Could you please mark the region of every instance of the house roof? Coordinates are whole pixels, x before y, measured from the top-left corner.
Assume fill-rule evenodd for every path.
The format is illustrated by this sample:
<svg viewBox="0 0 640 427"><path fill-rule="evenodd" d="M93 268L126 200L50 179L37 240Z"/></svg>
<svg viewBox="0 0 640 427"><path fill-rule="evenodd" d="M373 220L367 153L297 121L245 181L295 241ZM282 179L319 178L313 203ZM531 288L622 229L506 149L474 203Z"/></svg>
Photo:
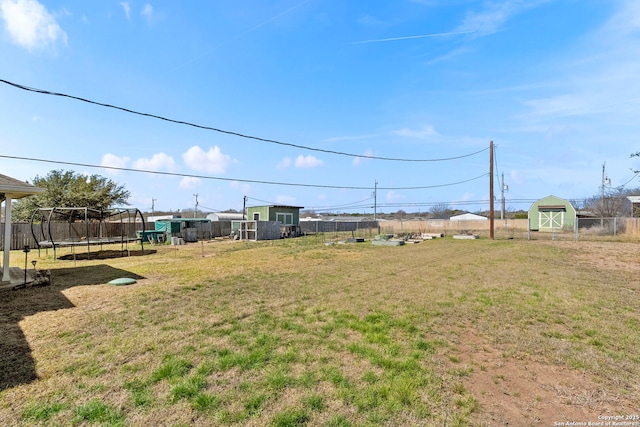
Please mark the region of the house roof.
<svg viewBox="0 0 640 427"><path fill-rule="evenodd" d="M451 216L450 219L452 221L456 221L475 220L489 220L486 217L470 213L465 213L459 215Z"/></svg>
<svg viewBox="0 0 640 427"><path fill-rule="evenodd" d="M9 194L13 199L17 199L45 192L45 189L34 186L23 181L18 180L5 175L0 174L0 199L3 200L7 197L5 195Z"/></svg>

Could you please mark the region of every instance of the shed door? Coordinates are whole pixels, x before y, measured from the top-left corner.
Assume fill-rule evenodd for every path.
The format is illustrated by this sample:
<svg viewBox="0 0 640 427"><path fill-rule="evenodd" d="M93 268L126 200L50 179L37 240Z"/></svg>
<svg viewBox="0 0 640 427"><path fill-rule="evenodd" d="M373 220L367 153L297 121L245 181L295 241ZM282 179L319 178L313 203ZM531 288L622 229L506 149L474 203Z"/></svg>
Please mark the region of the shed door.
<svg viewBox="0 0 640 427"><path fill-rule="evenodd" d="M564 223L564 211L539 211L539 229L559 229L563 227Z"/></svg>

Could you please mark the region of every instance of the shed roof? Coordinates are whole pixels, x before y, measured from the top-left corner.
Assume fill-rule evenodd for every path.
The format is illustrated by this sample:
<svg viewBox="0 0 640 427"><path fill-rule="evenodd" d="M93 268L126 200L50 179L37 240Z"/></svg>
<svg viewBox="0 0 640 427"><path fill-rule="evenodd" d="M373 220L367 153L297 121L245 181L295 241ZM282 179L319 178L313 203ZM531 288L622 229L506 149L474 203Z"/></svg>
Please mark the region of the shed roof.
<svg viewBox="0 0 640 427"><path fill-rule="evenodd" d="M529 212L535 209L537 211L541 209L566 209L570 210L575 211L575 208L570 201L561 198L553 195L550 195L545 197L534 202L530 207Z"/></svg>
<svg viewBox="0 0 640 427"><path fill-rule="evenodd" d="M171 222L175 223L188 222L200 222L204 223L212 221L208 218L170 218L166 219L158 219L154 222L160 223L164 223Z"/></svg>
<svg viewBox="0 0 640 427"><path fill-rule="evenodd" d="M286 208L297 209L301 209L305 208L300 206L282 205L261 205L257 206L253 206L248 208L252 208L267 207L272 208Z"/></svg>
<svg viewBox="0 0 640 427"><path fill-rule="evenodd" d="M0 174L0 200L4 200L6 194L10 194L13 199L17 199L42 193L46 190L44 189L10 177L5 175Z"/></svg>
<svg viewBox="0 0 640 427"><path fill-rule="evenodd" d="M566 209L567 205L561 204L557 204L559 205L540 205L539 204L538 209L542 210L547 209Z"/></svg>

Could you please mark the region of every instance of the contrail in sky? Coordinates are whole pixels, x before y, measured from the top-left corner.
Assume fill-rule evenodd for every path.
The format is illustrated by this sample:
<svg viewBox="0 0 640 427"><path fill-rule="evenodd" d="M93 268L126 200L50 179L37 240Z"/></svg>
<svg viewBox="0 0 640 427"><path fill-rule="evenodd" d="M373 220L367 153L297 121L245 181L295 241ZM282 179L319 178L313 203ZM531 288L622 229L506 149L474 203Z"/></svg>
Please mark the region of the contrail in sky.
<svg viewBox="0 0 640 427"><path fill-rule="evenodd" d="M348 43L349 44L363 44L383 42L396 41L403 40L424 38L437 37L444 37L448 36L466 34L472 33L475 31L463 31L459 32L453 32L443 33L429 34L410 36L380 39L367 40Z"/></svg>
<svg viewBox="0 0 640 427"><path fill-rule="evenodd" d="M270 23L287 14L309 2L310 0L304 0L284 11L236 35L224 41L177 67L174 70L182 68L190 64L203 57L208 55L221 47L226 45Z"/></svg>

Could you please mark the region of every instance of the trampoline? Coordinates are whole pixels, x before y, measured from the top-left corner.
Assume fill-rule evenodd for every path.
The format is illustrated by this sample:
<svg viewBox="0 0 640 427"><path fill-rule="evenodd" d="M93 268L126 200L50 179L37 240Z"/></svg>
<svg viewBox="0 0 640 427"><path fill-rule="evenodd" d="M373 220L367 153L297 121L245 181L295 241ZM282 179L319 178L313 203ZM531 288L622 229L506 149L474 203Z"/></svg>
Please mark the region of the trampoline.
<svg viewBox="0 0 640 427"><path fill-rule="evenodd" d="M57 247L86 247L90 259L91 247L98 245L101 251L104 244L120 244L122 253L128 250L128 243L140 241L142 252L144 252L144 240L139 238L136 232L145 229L145 222L142 214L137 208L126 208L96 209L85 207L55 207L51 208L39 208L34 211L31 218L31 233L39 251L43 248L53 248L55 260ZM136 222L138 216L140 221Z"/></svg>

